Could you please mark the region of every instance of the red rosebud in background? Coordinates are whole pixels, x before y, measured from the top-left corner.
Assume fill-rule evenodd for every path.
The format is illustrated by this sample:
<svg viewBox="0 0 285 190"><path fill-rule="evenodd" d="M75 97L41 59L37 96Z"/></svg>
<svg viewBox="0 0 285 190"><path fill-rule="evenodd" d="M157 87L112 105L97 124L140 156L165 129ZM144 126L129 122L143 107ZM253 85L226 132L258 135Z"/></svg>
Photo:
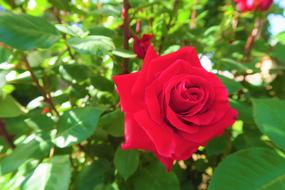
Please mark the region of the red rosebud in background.
<svg viewBox="0 0 285 190"><path fill-rule="evenodd" d="M140 40L137 36L133 36L134 40L133 50L138 57L142 59L144 58L148 48L151 44L151 42L154 36L150 34L144 34Z"/></svg>
<svg viewBox="0 0 285 190"><path fill-rule="evenodd" d="M204 69L200 63L198 56L194 48L190 47L185 47L173 53L161 56L156 53L151 45L147 51L142 68L140 71L129 74L114 76L113 79L116 85L120 98L120 104L125 115L125 142L122 147L124 149L140 149L153 152L156 156L165 166L169 171L172 166L174 160L187 160L197 150L199 146L204 146L213 138L222 134L226 128L232 125L235 121L238 113L230 107L229 103L227 90L218 77Z"/></svg>
<svg viewBox="0 0 285 190"><path fill-rule="evenodd" d="M268 9L269 9L273 2L273 0L235 0L236 4L237 2L237 8L238 6L239 10L243 12L252 11L258 10L265 11Z"/></svg>

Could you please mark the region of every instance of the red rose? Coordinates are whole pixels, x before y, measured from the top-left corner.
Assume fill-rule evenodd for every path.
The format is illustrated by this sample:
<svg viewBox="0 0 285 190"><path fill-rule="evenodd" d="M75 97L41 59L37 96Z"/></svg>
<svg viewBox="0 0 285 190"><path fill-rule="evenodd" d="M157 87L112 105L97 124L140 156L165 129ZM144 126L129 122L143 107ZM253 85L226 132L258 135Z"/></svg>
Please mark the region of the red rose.
<svg viewBox="0 0 285 190"><path fill-rule="evenodd" d="M273 2L273 0L235 0L236 4L237 2L237 7L243 12L258 10L265 11L270 8L270 7Z"/></svg>
<svg viewBox="0 0 285 190"><path fill-rule="evenodd" d="M150 34L144 34L140 40L137 36L133 36L134 40L134 42L133 49L137 56L142 59L145 57L146 52L148 48L151 44L151 42L154 36Z"/></svg>
<svg viewBox="0 0 285 190"><path fill-rule="evenodd" d="M129 74L114 76L113 78L120 96L120 102L122 110L125 114L125 142L122 146L123 149L141 149L153 152L161 162L165 165L168 170L171 169L174 160L186 160L196 151L199 146L205 146L209 140L223 133L224 129L232 125L238 113L229 106L227 90L218 78L213 74L206 71L201 65L198 57L194 48L190 47L185 47L176 52L162 56L158 56L151 45L146 54L141 71L136 72Z"/></svg>

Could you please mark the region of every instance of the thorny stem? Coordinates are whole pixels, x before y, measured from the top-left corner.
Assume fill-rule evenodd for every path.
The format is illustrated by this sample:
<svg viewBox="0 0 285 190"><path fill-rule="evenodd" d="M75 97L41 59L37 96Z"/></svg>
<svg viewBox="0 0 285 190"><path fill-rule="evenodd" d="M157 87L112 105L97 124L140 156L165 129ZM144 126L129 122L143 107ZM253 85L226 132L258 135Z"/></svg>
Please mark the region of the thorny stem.
<svg viewBox="0 0 285 190"><path fill-rule="evenodd" d="M251 33L247 39L247 41L244 49L245 53L245 60L249 60L250 58L253 45L256 39L260 34L263 23L262 19L260 18L262 17L257 17L255 23L254 27Z"/></svg>
<svg viewBox="0 0 285 190"><path fill-rule="evenodd" d="M56 108L54 104L51 96L49 96L44 87L42 87L39 81L33 72L31 66L30 66L26 57L24 57L24 63L26 67L26 68L29 72L33 81L43 97L45 102L49 104L54 114L58 117L60 116L60 115Z"/></svg>
<svg viewBox="0 0 285 190"><path fill-rule="evenodd" d="M124 0L123 3L123 24L124 42L124 49L129 50L129 44L128 42L130 38L130 20L129 16L128 11L130 7L129 1L128 0ZM122 68L122 72L125 73L129 73L129 68L128 70L129 62L129 61L126 57L123 61Z"/></svg>

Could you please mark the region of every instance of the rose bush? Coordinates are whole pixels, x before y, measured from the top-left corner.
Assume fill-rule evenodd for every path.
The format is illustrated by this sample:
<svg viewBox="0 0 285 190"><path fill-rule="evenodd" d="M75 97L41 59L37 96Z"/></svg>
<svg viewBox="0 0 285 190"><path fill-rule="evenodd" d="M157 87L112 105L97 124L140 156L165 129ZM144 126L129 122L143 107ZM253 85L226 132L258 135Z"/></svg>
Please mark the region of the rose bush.
<svg viewBox="0 0 285 190"><path fill-rule="evenodd" d="M176 52L162 56L160 56L154 51L153 47L149 47L141 71L135 72L130 74L114 76L113 79L116 84L118 92L120 96L120 102L123 112L125 112L125 142L122 147L125 149L141 149L153 152L156 156L165 166L169 170L172 166L174 160L183 160L187 159L196 151L199 146L205 146L209 140L223 133L224 129L232 125L237 117L237 112L229 106L227 90L220 80L213 74L206 71L201 65L195 49L191 47L186 47L182 48Z"/></svg>

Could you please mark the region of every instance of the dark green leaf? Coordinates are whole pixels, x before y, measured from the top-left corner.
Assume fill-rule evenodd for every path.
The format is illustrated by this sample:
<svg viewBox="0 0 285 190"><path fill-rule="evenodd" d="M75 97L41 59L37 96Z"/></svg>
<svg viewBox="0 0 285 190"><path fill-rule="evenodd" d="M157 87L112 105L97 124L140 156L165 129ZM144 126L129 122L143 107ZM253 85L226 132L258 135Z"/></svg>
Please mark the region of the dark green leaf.
<svg viewBox="0 0 285 190"><path fill-rule="evenodd" d="M259 129L273 141L273 142L284 150L285 150L285 145L284 141L285 137L285 118L284 120L285 112L285 102L284 100L272 99L253 99L254 114L254 118L257 125Z"/></svg>
<svg viewBox="0 0 285 190"><path fill-rule="evenodd" d="M112 164L105 160L96 160L98 161L94 161L90 166L88 166L82 170L79 174L75 184L76 190L87 190L94 189L102 184L104 184L106 181L108 177L108 176L112 174L112 169L110 166L110 164Z"/></svg>
<svg viewBox="0 0 285 190"><path fill-rule="evenodd" d="M106 91L113 92L114 88L114 86L113 82L106 78L102 76L98 75L97 76L93 76L91 79L91 82L93 86L97 89L102 91Z"/></svg>
<svg viewBox="0 0 285 190"><path fill-rule="evenodd" d="M106 114L102 116L102 117L99 122L99 126L100 126L109 134L116 137L120 137L124 135L124 114L118 109L114 111Z"/></svg>
<svg viewBox="0 0 285 190"><path fill-rule="evenodd" d="M133 150L125 150L125 151L121 149L121 146L119 146L115 154L114 158L114 162L116 169L117 169L119 174L124 177L125 180L131 176L137 170L139 163L139 154L137 151Z"/></svg>
<svg viewBox="0 0 285 190"><path fill-rule="evenodd" d="M143 168L137 172L133 179L134 181L135 190L178 190L180 189L178 180L175 174L171 171L167 173L165 169L161 164L157 163L155 163Z"/></svg>
<svg viewBox="0 0 285 190"><path fill-rule="evenodd" d="M25 50L29 50L35 48L47 48L57 41L59 40L60 36L56 28L45 20L41 18L23 14L19 15L9 13L5 12L0 12L0 41L5 43L15 48Z"/></svg>
<svg viewBox="0 0 285 190"><path fill-rule="evenodd" d="M280 156L273 150L265 148L252 148L246 150L240 151L234 154L229 156L224 160L222 162L215 171L209 186L209 190L227 190L231 189L238 190L279 190L284 189L285 185L285 158Z"/></svg>

